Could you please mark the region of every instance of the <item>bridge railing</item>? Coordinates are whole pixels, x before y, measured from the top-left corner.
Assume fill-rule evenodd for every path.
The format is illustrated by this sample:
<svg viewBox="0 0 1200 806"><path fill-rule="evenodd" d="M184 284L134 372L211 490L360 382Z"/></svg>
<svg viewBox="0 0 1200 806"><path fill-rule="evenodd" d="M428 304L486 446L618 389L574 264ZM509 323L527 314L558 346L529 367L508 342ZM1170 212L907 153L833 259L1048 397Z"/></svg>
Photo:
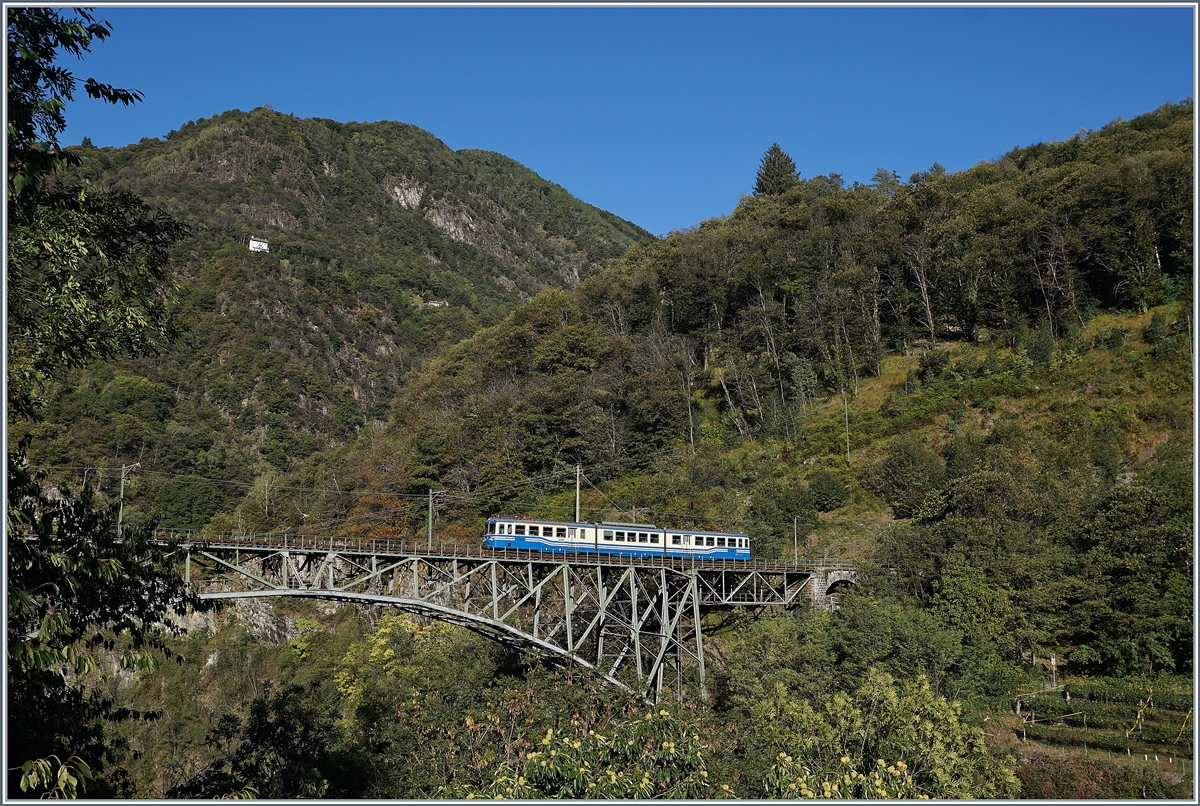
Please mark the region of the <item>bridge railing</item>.
<svg viewBox="0 0 1200 806"><path fill-rule="evenodd" d="M856 567L837 558L824 558L818 562L807 561L761 560L739 561L734 560L598 554L567 551L554 553L516 549L495 549L484 547L481 541L468 543L437 541L431 546L421 539L360 538L326 535L309 535L291 532L245 534L189 532L162 530L160 537L192 545L227 549L272 550L314 553L336 552L381 555L409 554L445 559L488 559L553 562L574 561L583 564L614 566L661 567L677 570L698 569L704 570L751 569L759 571L853 571Z"/></svg>

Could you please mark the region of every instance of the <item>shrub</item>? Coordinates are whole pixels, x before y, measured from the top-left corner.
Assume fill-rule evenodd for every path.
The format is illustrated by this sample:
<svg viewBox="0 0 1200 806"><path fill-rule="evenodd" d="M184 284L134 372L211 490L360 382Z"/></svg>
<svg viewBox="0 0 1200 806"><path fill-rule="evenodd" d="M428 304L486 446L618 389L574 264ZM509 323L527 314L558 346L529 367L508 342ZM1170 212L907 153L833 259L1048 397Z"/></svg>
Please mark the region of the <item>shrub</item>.
<svg viewBox="0 0 1200 806"><path fill-rule="evenodd" d="M835 474L825 469L815 474L809 482L809 492L816 509L821 512L827 512L837 509L846 504L849 499L849 490L843 481Z"/></svg>
<svg viewBox="0 0 1200 806"><path fill-rule="evenodd" d="M870 471L870 482L875 492L891 504L896 517L909 517L921 504L927 494L940 486L945 476L944 466L935 453L915 435L904 435L893 442L886 457Z"/></svg>
<svg viewBox="0 0 1200 806"><path fill-rule="evenodd" d="M1153 315L1150 322L1142 332L1142 339L1147 343L1151 345L1155 345L1167 338L1170 334L1170 330L1166 321L1166 318L1161 311L1157 311Z"/></svg>
<svg viewBox="0 0 1200 806"><path fill-rule="evenodd" d="M929 384L939 379L950 363L951 357L948 351L934 348L926 351L919 360L919 368L922 382Z"/></svg>
<svg viewBox="0 0 1200 806"><path fill-rule="evenodd" d="M1116 327L1112 327L1106 332L1098 336L1097 339L1102 346L1111 349L1117 349L1124 345L1126 337L1125 331Z"/></svg>
<svg viewBox="0 0 1200 806"><path fill-rule="evenodd" d="M1027 347L1029 357L1036 365L1047 364L1053 355L1057 344L1048 320L1043 320L1036 330L1031 331Z"/></svg>

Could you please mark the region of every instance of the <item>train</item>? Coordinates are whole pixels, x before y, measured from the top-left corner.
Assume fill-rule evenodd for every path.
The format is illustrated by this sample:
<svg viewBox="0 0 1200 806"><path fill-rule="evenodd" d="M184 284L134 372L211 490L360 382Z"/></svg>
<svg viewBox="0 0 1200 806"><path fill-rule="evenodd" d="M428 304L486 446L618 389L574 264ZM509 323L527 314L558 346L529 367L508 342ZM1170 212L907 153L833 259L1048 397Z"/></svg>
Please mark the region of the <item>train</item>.
<svg viewBox="0 0 1200 806"><path fill-rule="evenodd" d="M487 549L515 549L555 554L584 555L592 554L631 557L658 557L703 560L750 561L749 535L717 531L666 528L644 523L601 522L597 523L563 522L519 516L498 516L488 520L483 543Z"/></svg>

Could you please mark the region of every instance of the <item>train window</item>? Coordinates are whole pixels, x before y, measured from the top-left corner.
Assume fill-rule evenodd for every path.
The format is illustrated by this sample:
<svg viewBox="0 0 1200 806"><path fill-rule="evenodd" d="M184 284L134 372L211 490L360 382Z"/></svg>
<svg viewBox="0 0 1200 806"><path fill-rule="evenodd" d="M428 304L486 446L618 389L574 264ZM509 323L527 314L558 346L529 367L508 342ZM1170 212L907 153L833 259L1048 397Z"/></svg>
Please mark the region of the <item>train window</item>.
<svg viewBox="0 0 1200 806"><path fill-rule="evenodd" d="M682 541L682 537L679 535L671 535L671 545L681 545Z"/></svg>
<svg viewBox="0 0 1200 806"><path fill-rule="evenodd" d="M603 539L606 541L613 541L613 532L610 530L603 530Z"/></svg>
<svg viewBox="0 0 1200 806"><path fill-rule="evenodd" d="M659 535L655 533L651 533L650 538L650 542L655 544L659 543Z"/></svg>
<svg viewBox="0 0 1200 806"><path fill-rule="evenodd" d="M726 543L725 538L721 537L717 537L717 546L725 547Z"/></svg>
<svg viewBox="0 0 1200 806"><path fill-rule="evenodd" d="M525 529L524 525L516 525L515 530L516 535L525 535Z"/></svg>
<svg viewBox="0 0 1200 806"><path fill-rule="evenodd" d="M556 527L556 536L559 538L566 538L566 527Z"/></svg>
<svg viewBox="0 0 1200 806"><path fill-rule="evenodd" d="M616 540L620 542L625 542L625 533L622 531L618 531L614 534L616 534Z"/></svg>
<svg viewBox="0 0 1200 806"><path fill-rule="evenodd" d="M710 547L714 546L714 538L710 536L706 538L706 544L709 548Z"/></svg>
<svg viewBox="0 0 1200 806"><path fill-rule="evenodd" d="M650 536L646 533L638 533L638 542L643 543L647 543Z"/></svg>

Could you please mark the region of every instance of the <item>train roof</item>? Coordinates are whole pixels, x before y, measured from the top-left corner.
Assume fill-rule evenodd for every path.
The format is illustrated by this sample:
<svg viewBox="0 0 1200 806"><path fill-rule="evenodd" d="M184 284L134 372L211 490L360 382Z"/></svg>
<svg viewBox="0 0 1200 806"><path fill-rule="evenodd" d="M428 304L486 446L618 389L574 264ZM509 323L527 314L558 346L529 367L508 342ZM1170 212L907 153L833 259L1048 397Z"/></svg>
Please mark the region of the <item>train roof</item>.
<svg viewBox="0 0 1200 806"><path fill-rule="evenodd" d="M680 533L712 535L716 536L727 535L742 537L749 537L745 533L706 528L676 527L660 527L654 524L601 521L596 523L588 522L558 521L552 518L539 518L527 515L506 515L492 516L489 520L524 521L558 524L566 526L587 527L594 527L599 526L638 530L649 530L666 531Z"/></svg>
<svg viewBox="0 0 1200 806"><path fill-rule="evenodd" d="M492 521L510 521L554 524L558 525L582 527L595 526L595 524L586 522L563 521L552 518L542 518L526 515L514 515L504 514L489 517L487 520Z"/></svg>

